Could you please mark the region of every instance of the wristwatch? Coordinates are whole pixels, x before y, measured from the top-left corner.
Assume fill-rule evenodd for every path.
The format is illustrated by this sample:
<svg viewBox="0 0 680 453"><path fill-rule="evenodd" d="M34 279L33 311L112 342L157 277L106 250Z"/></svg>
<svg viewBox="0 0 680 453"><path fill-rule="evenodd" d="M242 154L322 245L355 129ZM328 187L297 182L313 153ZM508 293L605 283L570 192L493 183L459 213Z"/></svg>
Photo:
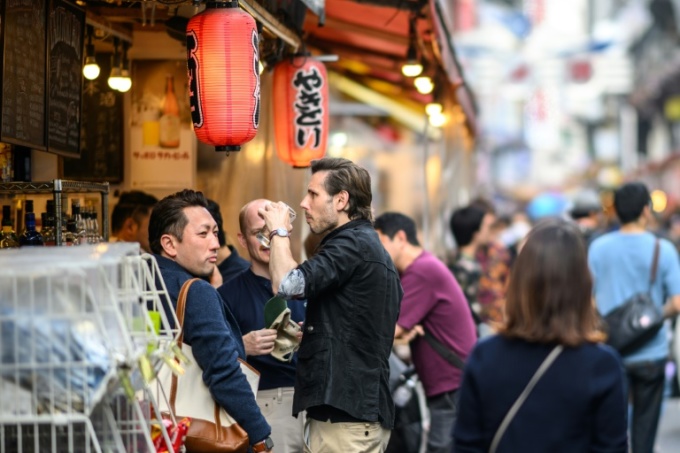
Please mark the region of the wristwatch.
<svg viewBox="0 0 680 453"><path fill-rule="evenodd" d="M270 242L271 242L274 236L289 237L290 233L287 229L283 228L276 228L270 233L269 238Z"/></svg>
<svg viewBox="0 0 680 453"><path fill-rule="evenodd" d="M257 443L252 445L251 448L254 453L270 452L273 448L274 444L271 438L267 437L266 439Z"/></svg>

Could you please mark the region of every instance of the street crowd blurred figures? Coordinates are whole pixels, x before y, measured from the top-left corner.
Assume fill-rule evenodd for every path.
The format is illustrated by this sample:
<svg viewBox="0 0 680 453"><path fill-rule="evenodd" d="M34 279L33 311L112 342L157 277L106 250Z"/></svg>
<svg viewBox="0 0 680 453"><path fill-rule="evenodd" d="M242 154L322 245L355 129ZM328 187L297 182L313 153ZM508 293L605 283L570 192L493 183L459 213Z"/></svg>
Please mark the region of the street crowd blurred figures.
<svg viewBox="0 0 680 453"><path fill-rule="evenodd" d="M655 284L649 285L656 240L656 236L647 230L652 215L650 195L645 185L636 181L623 185L614 192L614 207L621 224L620 230L602 235L593 242L588 251L588 263L594 279L594 297L599 311L604 316L636 293L649 292L657 305L664 308L664 313L670 317L680 311L680 264L677 251L669 241L661 239ZM664 390L666 362L669 354L668 333L665 326L655 337L639 349L623 357L627 378L629 398L632 405L631 444L633 453L649 453L653 451L661 409ZM668 296L671 302L664 305Z"/></svg>
<svg viewBox="0 0 680 453"><path fill-rule="evenodd" d="M242 335L248 362L261 374L257 396L257 404L271 427L271 436L277 453L302 453L304 449L303 435L304 413L299 414L297 418L292 415L295 377L298 356L295 352L289 362L273 355L278 330L265 325L266 303L274 296L269 269L269 249L261 244L257 236L264 228L265 222L258 214L258 210L272 201L264 199L256 199L242 207L239 216L240 232L237 237L241 246L247 250L251 262L248 269L243 270L220 287L218 291L233 314ZM290 311L290 319L297 323L304 322L306 300L287 300L287 307Z"/></svg>
<svg viewBox="0 0 680 453"><path fill-rule="evenodd" d="M489 334L488 316L483 311L478 297L480 280L483 273L482 265L476 259L477 250L481 247L485 246L492 240L491 233L491 226L494 222L494 215L476 205L471 205L455 210L451 217L449 224L451 232L456 242L457 246L455 258L449 268L463 291L471 310L477 329L478 336L482 337Z"/></svg>
<svg viewBox="0 0 680 453"><path fill-rule="evenodd" d="M301 205L310 229L314 234L325 235L313 256L298 265L292 257L288 235L290 228L288 207L282 202L269 204L259 210L270 236L271 247L269 267L273 291L287 298L307 297L305 329L298 355L293 414L307 410L307 421L305 425L305 452L376 453L385 451L394 422L395 407L390 393L388 359L393 345L394 331L403 294L396 269L372 225L370 175L365 169L348 160L340 158L323 158L312 162L312 175Z"/></svg>
<svg viewBox="0 0 680 453"><path fill-rule="evenodd" d="M156 197L141 191L131 191L121 193L118 202L114 208L111 215L111 237L108 242L138 242L142 252L151 253L148 236L149 219L154 205L159 201Z"/></svg>
<svg viewBox="0 0 680 453"><path fill-rule="evenodd" d="M421 247L417 238L416 225L412 219L400 213L390 212L381 215L375 220L374 227L378 232L380 240L392 259L399 273L404 294L395 332L395 340L410 339L411 357L416 371L424 387L430 416L430 427L427 442L427 453L450 453L453 441L452 432L456 416L456 394L462 379L462 365L472 349L477 339L474 322L463 292L447 267L436 257ZM423 335L429 336L449 353L457 356L460 362L458 366L453 364L431 345Z"/></svg>
<svg viewBox="0 0 680 453"><path fill-rule="evenodd" d="M482 274L479 280L478 294L477 298L480 304L482 320L491 324L502 323L504 319L504 305L505 291L509 276L511 263L511 256L506 246L497 241L491 240L481 244L477 248L475 258L482 268ZM491 203L482 199L477 199L470 204L478 207L495 218L495 210Z"/></svg>
<svg viewBox="0 0 680 453"><path fill-rule="evenodd" d="M592 283L586 260L586 249L579 232L571 223L559 219L544 221L532 230L513 267L506 298L506 321L499 333L479 342L466 363L464 378L459 394L458 420L454 432L456 453L489 451L495 434L504 418L548 355L560 344L562 350L530 392L500 438L496 452L604 451L627 453L627 444L623 370L618 354L608 346L600 344L605 335L599 329L599 319L591 300Z"/></svg>
<svg viewBox="0 0 680 453"><path fill-rule="evenodd" d="M218 239L220 248L217 253L217 257L216 268L210 280L212 285L217 288L246 269L250 268L250 263L246 260L240 257L234 246L228 244L226 238L226 233L223 228L223 220L219 205L214 201L208 198L208 209L216 223L218 228Z"/></svg>
<svg viewBox="0 0 680 453"><path fill-rule="evenodd" d="M576 195L569 213L571 219L575 222L582 234L582 236L586 242L586 246L590 246L591 243L604 232L602 227L603 221L603 211L601 201L599 195L593 189L583 189Z"/></svg>

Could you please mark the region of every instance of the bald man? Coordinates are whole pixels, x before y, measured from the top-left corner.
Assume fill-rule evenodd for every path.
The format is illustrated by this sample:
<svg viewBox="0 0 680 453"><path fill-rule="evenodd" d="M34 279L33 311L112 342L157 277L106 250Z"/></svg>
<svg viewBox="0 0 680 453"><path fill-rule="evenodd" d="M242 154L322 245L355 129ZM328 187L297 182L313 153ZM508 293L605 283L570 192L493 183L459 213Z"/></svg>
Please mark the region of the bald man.
<svg viewBox="0 0 680 453"><path fill-rule="evenodd" d="M263 230L265 223L258 210L271 202L265 199L258 199L250 202L241 209L239 216L240 231L237 241L247 250L251 262L250 268L237 275L223 285L218 290L235 317L243 335L248 363L260 372L260 383L257 398L258 405L272 428L272 437L277 453L303 452L303 416L295 418L292 413L297 353L294 354L290 362L282 362L271 355L277 334L277 330L265 328L264 306L267 301L274 296L269 269L270 249L259 241L258 234ZM291 319L299 323L304 322L306 300L287 300L288 307L291 311Z"/></svg>

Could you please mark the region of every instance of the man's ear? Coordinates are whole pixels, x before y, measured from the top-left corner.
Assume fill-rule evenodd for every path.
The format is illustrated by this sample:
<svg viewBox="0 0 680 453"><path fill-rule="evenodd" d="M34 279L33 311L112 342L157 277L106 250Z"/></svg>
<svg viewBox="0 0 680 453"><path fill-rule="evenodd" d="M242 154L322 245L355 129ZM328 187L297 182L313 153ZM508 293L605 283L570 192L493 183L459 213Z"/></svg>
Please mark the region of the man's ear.
<svg viewBox="0 0 680 453"><path fill-rule="evenodd" d="M127 217L122 226L119 234L120 238L126 241L135 241L136 236L136 232L139 226L132 217Z"/></svg>
<svg viewBox="0 0 680 453"><path fill-rule="evenodd" d="M401 244L408 242L406 234L404 230L398 230L395 234L394 239L398 239Z"/></svg>
<svg viewBox="0 0 680 453"><path fill-rule="evenodd" d="M247 245L245 236L241 233L240 232L237 234L237 238L239 243L243 248L247 250Z"/></svg>
<svg viewBox="0 0 680 453"><path fill-rule="evenodd" d="M171 258L175 258L177 255L176 243L177 239L173 236L169 234L165 234L161 236L160 243L164 253Z"/></svg>
<svg viewBox="0 0 680 453"><path fill-rule="evenodd" d="M336 210L340 212L346 212L349 207L349 194L346 190L342 190L334 196L337 197L335 201L336 205Z"/></svg>

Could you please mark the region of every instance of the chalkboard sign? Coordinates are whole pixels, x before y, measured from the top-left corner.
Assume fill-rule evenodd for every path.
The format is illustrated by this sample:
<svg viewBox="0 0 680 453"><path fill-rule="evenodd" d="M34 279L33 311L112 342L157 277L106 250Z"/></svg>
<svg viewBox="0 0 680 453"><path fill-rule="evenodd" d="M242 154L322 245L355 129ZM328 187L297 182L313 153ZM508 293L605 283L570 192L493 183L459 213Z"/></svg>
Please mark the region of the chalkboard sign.
<svg viewBox="0 0 680 453"><path fill-rule="evenodd" d="M46 75L46 35L45 0L5 0L2 49L4 58L2 69L2 117L0 131L0 137L2 141L45 151L46 139L45 123L46 101L45 91Z"/></svg>
<svg viewBox="0 0 680 453"><path fill-rule="evenodd" d="M78 7L64 0L51 0L47 18L48 24L47 44L48 60L47 83L47 151L75 157L80 156L80 128L82 83L83 47L85 20L85 11Z"/></svg>
<svg viewBox="0 0 680 453"><path fill-rule="evenodd" d="M110 88L107 81L111 66L111 54L96 54L96 60L101 69L100 76L92 81L86 80L83 89L83 104L81 120L80 142L81 146L80 159L64 158L64 178L91 181L116 183L122 181L123 169L123 98L121 93Z"/></svg>

